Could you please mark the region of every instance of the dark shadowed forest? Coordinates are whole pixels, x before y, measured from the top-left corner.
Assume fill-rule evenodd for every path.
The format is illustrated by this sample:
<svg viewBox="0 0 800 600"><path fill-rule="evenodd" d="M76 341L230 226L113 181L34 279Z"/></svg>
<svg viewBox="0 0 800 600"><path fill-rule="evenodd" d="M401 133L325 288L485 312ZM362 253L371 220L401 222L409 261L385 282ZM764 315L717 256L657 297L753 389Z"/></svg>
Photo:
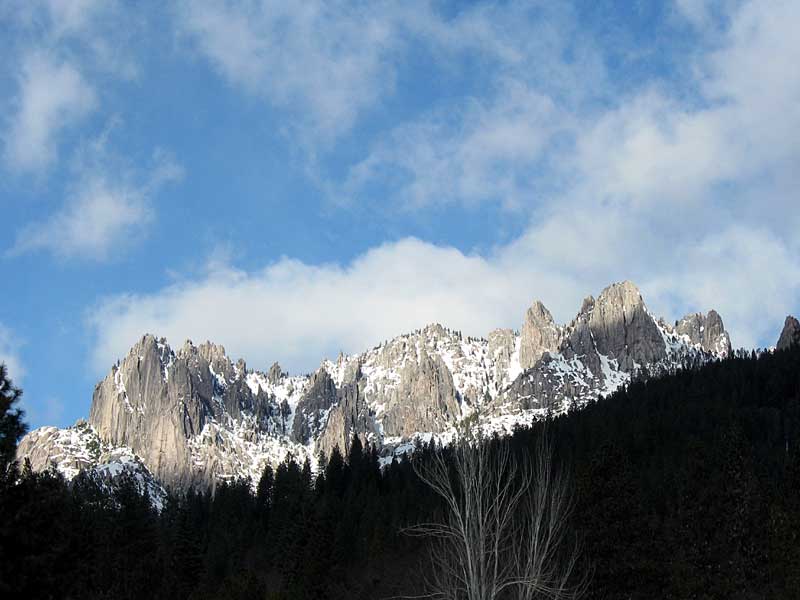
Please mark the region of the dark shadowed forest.
<svg viewBox="0 0 800 600"><path fill-rule="evenodd" d="M36 473L13 462L14 447L23 431L15 407L18 394L2 374L2 478L0 490L0 593L3 598L115 598L215 599L386 598L425 594L425 575L438 566L430 563L425 539L404 534L405 527L430 519L444 507L413 469L412 461L429 461L439 449L419 446L412 460L395 461L381 471L376 450L354 439L346 456L334 451L315 475L309 465L288 460L275 469L267 468L255 487L247 480L220 485L213 495L201 491L171 496L159 514L131 481L125 482L110 496L91 478L79 476L68 484L55 472ZM740 354L719 362L634 384L581 410L489 443L506 444L519 456L534 452L545 426L559 467L569 472L574 500L568 535L579 543L581 554L576 573L590 578L585 597L593 599L800 599L800 346L780 353Z"/></svg>

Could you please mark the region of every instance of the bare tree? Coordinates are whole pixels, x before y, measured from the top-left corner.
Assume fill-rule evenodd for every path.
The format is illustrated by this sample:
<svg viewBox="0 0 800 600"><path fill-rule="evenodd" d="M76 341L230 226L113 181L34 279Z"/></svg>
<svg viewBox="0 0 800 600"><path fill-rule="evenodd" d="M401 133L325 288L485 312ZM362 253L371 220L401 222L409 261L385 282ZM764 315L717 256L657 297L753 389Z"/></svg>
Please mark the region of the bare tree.
<svg viewBox="0 0 800 600"><path fill-rule="evenodd" d="M484 600L507 599L521 600L578 598L584 590L583 582L573 583L578 555L577 545L569 546L567 524L573 505L568 476L554 468L551 448L543 434L533 456L515 456L508 441L485 439L481 434L464 433L449 448L434 452L430 459L416 461L414 467L418 475L443 501L444 510L440 519L408 528L409 534L431 538L432 573L428 582L431 597L453 600Z"/></svg>

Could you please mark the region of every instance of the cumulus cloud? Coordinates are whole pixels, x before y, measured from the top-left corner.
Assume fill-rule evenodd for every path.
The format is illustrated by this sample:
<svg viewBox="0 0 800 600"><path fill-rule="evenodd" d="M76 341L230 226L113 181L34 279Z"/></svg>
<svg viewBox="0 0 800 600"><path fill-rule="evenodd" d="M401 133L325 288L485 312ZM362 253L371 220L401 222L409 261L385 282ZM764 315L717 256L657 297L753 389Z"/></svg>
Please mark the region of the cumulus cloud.
<svg viewBox="0 0 800 600"><path fill-rule="evenodd" d="M186 2L177 13L178 28L195 49L232 85L291 113L303 141L324 144L350 130L361 115L375 108L394 91L399 69L412 51L427 53L433 61L457 70L456 65L467 59L473 69L505 77L511 74L529 80L535 77L548 83L548 88L562 92L579 82L588 91L602 79L602 64L575 29L563 30L571 22L562 15L567 9L513 2L506 5L476 4L445 15L438 4L425 0L402 2L334 2L308 1L301 4L267 0L244 3ZM581 65L580 75L563 67L565 62ZM565 60L566 39L570 40L570 60Z"/></svg>
<svg viewBox="0 0 800 600"><path fill-rule="evenodd" d="M562 323L575 315L584 296L597 293L609 282L629 278L639 282L648 305L658 314L674 320L689 311L719 309L738 347L773 343L783 316L800 296L800 265L785 245L771 238L769 232L735 228L708 237L695 247L665 249L662 254L617 255L628 250L614 247L607 252L592 246L592 233L606 240L626 224L619 214L603 223L586 221L558 236L568 249L563 254L553 247L551 224L533 229L527 237L487 257L465 254L453 248L440 247L415 239L406 239L372 249L348 265L311 265L287 258L251 273L217 261L203 277L185 280L150 294L124 294L103 299L86 317L95 339L91 364L100 375L146 331L165 336L174 346L189 338L197 342L209 339L225 344L231 355L245 357L252 366L264 368L276 359L295 373L313 370L324 357L333 358L340 352L359 352L396 335L435 321L478 337L497 327L520 328L524 311L534 298L541 298Z"/></svg>
<svg viewBox="0 0 800 600"><path fill-rule="evenodd" d="M381 9L389 9L382 3L330 3L314 1L299 3L265 0L237 5L212 2L193 2L184 4L178 14L181 29L227 80L253 94L264 97L277 106L299 108L302 120L323 138L335 136L350 127L360 111L370 106L393 85L393 67L386 56L396 41L396 33L387 19L379 17Z"/></svg>
<svg viewBox="0 0 800 600"><path fill-rule="evenodd" d="M381 194L395 194L408 206L418 208L433 204L457 203L474 204L489 200L501 203L508 208L516 208L531 196L532 190L531 175L543 160L542 151L555 134L568 132L574 123L569 114L558 108L552 99L517 81L506 81L488 101L470 98L457 110L438 110L421 121L398 127L363 160L352 168L341 192L345 196L357 197L372 184L380 185Z"/></svg>
<svg viewBox="0 0 800 600"><path fill-rule="evenodd" d="M0 323L0 362L6 365L8 375L17 387L21 384L26 374L26 372L19 354L20 341L8 327Z"/></svg>
<svg viewBox="0 0 800 600"><path fill-rule="evenodd" d="M351 171L343 187L356 198L389 181L389 199L421 208L440 202L506 202L530 216L520 238L480 256L408 238L375 248L346 264L310 265L287 258L249 273L219 262L206 274L148 294L113 296L100 303L88 318L97 339L93 364L102 372L146 330L179 342L188 337L221 341L233 352L262 367L276 359L293 370L312 370L322 356L356 351L434 320L478 336L497 326L518 327L530 300L540 297L562 323L574 315L582 297L613 281L629 278L639 283L653 312L674 320L689 311L719 309L737 346L773 344L785 314L797 310L800 299L800 215L797 192L800 144L800 73L791 62L800 52L800 40L792 29L800 18L797 2L742 4L727 16L729 25L694 57L692 94L676 95L660 80L621 95L612 104L583 111L583 99L564 97L572 85L548 87L507 66L488 96L463 102L445 118L446 109L397 126L385 142L378 142ZM515 64L515 46L495 45L506 66ZM555 73L573 83L587 63L580 61L571 76L569 64ZM474 32L493 31L483 20L469 22ZM489 48L495 37L471 36Z"/></svg>
<svg viewBox="0 0 800 600"><path fill-rule="evenodd" d="M19 80L19 92L5 137L5 158L8 165L19 171L37 171L50 165L57 156L59 135L67 128L75 124L92 112L97 106L96 94L75 66L42 52L33 52L23 58Z"/></svg>
<svg viewBox="0 0 800 600"><path fill-rule="evenodd" d="M11 256L40 251L47 251L62 259L73 259L106 260L122 250L143 233L146 226L153 218L151 199L161 186L182 177L182 170L168 155L156 153L153 166L144 178L117 172L112 175L109 168L100 165L84 166L78 176L79 182L61 210L51 215L43 221L29 224L19 231L14 245L8 252Z"/></svg>
<svg viewBox="0 0 800 600"><path fill-rule="evenodd" d="M441 248L411 238L372 249L349 265L309 265L286 258L250 274L218 263L200 280L178 283L152 295L123 295L103 301L88 318L99 340L94 350L94 365L100 371L107 369L110 357L120 356L145 330L166 336L174 345L189 337L197 340L213 339L227 345L229 351L263 367L274 359L294 370L309 370L325 355L358 351L400 333L436 320L477 333L492 326L498 311L503 314L514 301L515 290L509 288L507 280L482 257L464 255L453 249Z"/></svg>

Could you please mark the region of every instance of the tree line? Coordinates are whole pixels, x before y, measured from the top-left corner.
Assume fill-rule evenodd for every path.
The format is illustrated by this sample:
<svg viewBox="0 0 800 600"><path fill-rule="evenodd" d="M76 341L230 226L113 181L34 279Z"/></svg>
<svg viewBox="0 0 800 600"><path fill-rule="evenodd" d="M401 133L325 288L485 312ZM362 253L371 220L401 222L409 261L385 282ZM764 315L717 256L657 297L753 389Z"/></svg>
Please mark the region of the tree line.
<svg viewBox="0 0 800 600"><path fill-rule="evenodd" d="M419 446L411 460L395 461L381 470L376 449L354 438L346 456L335 450L317 472L291 458L265 471L256 485L244 480L221 483L213 494L200 490L170 495L162 511L156 512L132 481L122 481L112 495L88 475L67 483L55 472L36 473L14 462L14 446L24 430L14 407L19 397L3 371L0 386L0 467L0 595L5 598L373 598L425 595L444 570L430 560L437 540L407 534L421 523L448 523L448 504L429 482L432 464L453 477L460 467L457 449ZM574 560L563 587L593 599L790 599L800 595L800 348L774 353L744 354L631 385L582 409L486 443L492 457L513 456L522 462L540 457L544 435L552 446L553 463L568 480L573 511L561 526L568 551L559 560ZM548 597L544 588L528 597ZM520 504L519 513L537 510Z"/></svg>

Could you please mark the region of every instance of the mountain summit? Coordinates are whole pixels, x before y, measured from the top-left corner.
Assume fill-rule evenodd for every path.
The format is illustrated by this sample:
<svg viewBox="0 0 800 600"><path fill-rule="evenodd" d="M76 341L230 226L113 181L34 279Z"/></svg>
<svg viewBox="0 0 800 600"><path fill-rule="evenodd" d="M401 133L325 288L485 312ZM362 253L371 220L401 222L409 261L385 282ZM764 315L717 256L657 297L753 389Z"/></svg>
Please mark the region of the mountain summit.
<svg viewBox="0 0 800 600"><path fill-rule="evenodd" d="M795 345L800 345L800 321L790 315L786 317L784 326L776 345L776 350L782 350L787 349Z"/></svg>
<svg viewBox="0 0 800 600"><path fill-rule="evenodd" d="M103 468L103 457L115 456L111 449L123 449L160 482L176 488L211 485L220 480L247 475L256 481L265 464L283 460L287 453L314 461L320 452L329 455L335 446L346 451L354 434L379 448L386 459L410 449L416 439L451 440L459 423L467 418L487 432L509 432L515 425L582 406L612 392L635 377L646 377L726 356L732 345L717 312L689 314L673 326L651 316L636 285L627 281L607 286L596 299L589 295L571 323L558 326L545 306L538 300L526 311L520 332L497 328L485 338L473 338L435 323L395 338L357 355L340 355L336 361L325 360L311 376L289 376L275 363L266 373L248 369L243 359L233 363L222 346L207 342L196 346L188 340L176 353L163 338L145 334L95 388L89 419L77 437L64 430L33 431L21 442L18 456L31 458L34 468L44 468L52 462L70 477L79 470ZM90 454L77 440L89 440L106 449L104 454Z"/></svg>

